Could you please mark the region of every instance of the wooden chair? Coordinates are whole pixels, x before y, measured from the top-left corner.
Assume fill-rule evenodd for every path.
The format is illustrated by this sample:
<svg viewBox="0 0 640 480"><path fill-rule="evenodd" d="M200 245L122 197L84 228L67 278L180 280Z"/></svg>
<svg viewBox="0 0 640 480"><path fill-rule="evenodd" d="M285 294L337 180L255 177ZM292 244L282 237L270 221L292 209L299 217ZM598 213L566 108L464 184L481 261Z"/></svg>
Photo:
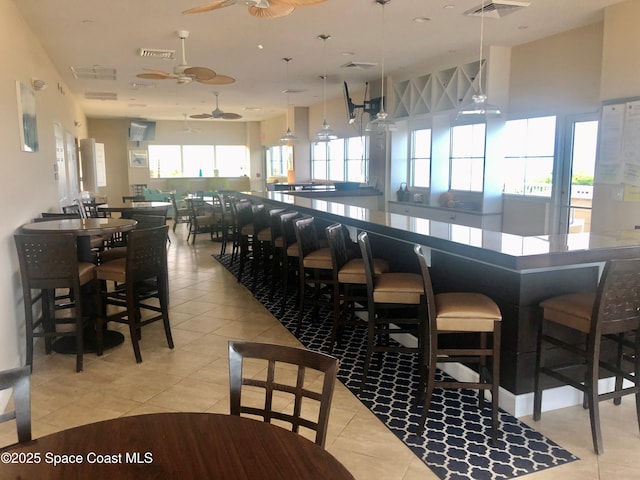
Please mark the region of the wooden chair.
<svg viewBox="0 0 640 480"><path fill-rule="evenodd" d="M139 343L142 327L159 320L163 321L165 334L169 348L174 348L170 327L168 309L169 296L166 246L167 242L168 225L158 227L131 231L127 238L127 257L110 261L96 267L96 277L103 283L100 294L100 314L97 324L97 353L102 356L103 348L103 325L109 321L116 321L128 325L137 364L142 361ZM108 304L125 309L108 315L106 314ZM119 286L112 290L107 290L106 281L115 282ZM149 316L142 316L141 309L152 312ZM157 299L159 305L150 302Z"/></svg>
<svg viewBox="0 0 640 480"><path fill-rule="evenodd" d="M298 294L299 304L298 317L295 336L299 335L305 308L308 303L313 306L316 316L319 307L323 305L332 308L332 299L326 299L325 293L332 297L333 278L332 274L333 268L331 254L329 248L320 246L314 217L305 217L294 221L294 228L298 250L298 265L299 271L298 275L299 289ZM312 295L307 295L308 287L312 287ZM323 291L323 286L328 287L327 292Z"/></svg>
<svg viewBox="0 0 640 480"><path fill-rule="evenodd" d="M136 224L134 230L141 230L160 227L166 224L166 217L162 215L150 215L145 212L137 212L134 210L132 211L123 212L122 218L126 218L136 220ZM121 258L126 258L127 252L127 240L130 232L123 232L118 245L115 245L101 252L99 258L99 263L104 263Z"/></svg>
<svg viewBox="0 0 640 480"><path fill-rule="evenodd" d="M342 224L334 224L325 228L332 261L333 285L333 322L332 326L331 351L333 351L334 346L339 339L345 325L363 325L363 320L355 316L356 311L366 309L362 307L356 307L355 303L366 304L367 299L365 266L357 245L352 243L354 248L348 248L347 235ZM386 260L373 258L374 277L389 270L389 265Z"/></svg>
<svg viewBox="0 0 640 480"><path fill-rule="evenodd" d="M84 314L82 302L83 294L81 287L95 281L95 264L78 261L77 243L74 234L14 234L19 260L25 312L26 347L26 364L33 368L33 337L43 337L45 341L45 352L52 353L52 339L62 336L76 336L76 371L82 371L84 346L83 337ZM68 289L71 301L59 306L55 305L56 289ZM39 316L34 319L34 309L40 301Z"/></svg>
<svg viewBox="0 0 640 480"><path fill-rule="evenodd" d="M478 389L479 394L479 409L484 408L484 390L491 390L492 426L491 440L494 445L497 441L498 431L500 361L501 311L492 299L480 293L460 292L434 294L428 266L421 246L416 245L414 249L420 265L424 290L427 304L428 325L426 339L428 343L427 349L428 353L424 358L424 368L426 372L426 393L424 397L423 410L419 425L420 433L424 430L434 388ZM438 363L451 363L478 364L478 381L460 381L452 380L436 381L435 376ZM453 342L451 335L456 334L462 335L477 334L479 341L468 346L461 341L453 346L444 346L439 343L440 334L448 336L449 342ZM425 374L421 371L421 380L417 397L421 398L424 391ZM492 359L491 371L487 366L487 359ZM490 347L487 341L490 334L492 341Z"/></svg>
<svg viewBox="0 0 640 480"><path fill-rule="evenodd" d="M193 238L192 242L194 245L197 233L209 233L211 239L213 242L213 235L217 230L218 224L220 219L207 205L207 204L204 200L195 198L185 200L189 214L189 230L187 239L187 243L189 242L189 238Z"/></svg>
<svg viewBox="0 0 640 480"><path fill-rule="evenodd" d="M415 273L405 272L387 272L374 275L375 269L368 233L362 231L358 236L358 242L364 262L367 288L368 323L367 330L367 350L360 390L364 388L370 368L373 352L394 352L415 353L418 357L419 365L421 365L425 352L425 343L424 338L426 314L421 311L425 309L424 289L421 276ZM417 336L417 347L403 345L397 342L390 341L391 333L398 334L408 333ZM401 316L390 313L400 310Z"/></svg>
<svg viewBox="0 0 640 480"><path fill-rule="evenodd" d="M338 366L338 360L325 354L287 346L239 341L229 341L230 415L246 414L260 417L266 422L289 423L293 432L299 433L301 427L315 431L315 443L324 447L326 439L328 421ZM245 359L256 359L266 361L266 378L250 377L243 375L243 364ZM257 391L264 400L257 406L249 406L247 400L252 396L242 394L243 386L251 387L252 393ZM305 380L310 371L320 372L323 376L320 389L311 389L310 382L317 384L315 380ZM293 407L284 411L274 408L280 398L289 403L293 400ZM316 420L309 418L308 409L314 413L316 404L318 412ZM292 375L291 365L297 367L295 375Z"/></svg>
<svg viewBox="0 0 640 480"><path fill-rule="evenodd" d="M14 410L8 411L0 415L0 423L16 420L18 443L30 442L32 438L31 425L30 377L30 366L25 366L0 372L0 390L13 389L13 398Z"/></svg>
<svg viewBox="0 0 640 480"><path fill-rule="evenodd" d="M536 368L534 392L534 420L540 420L542 408L542 386L540 376L544 374L583 392L585 396L585 407L589 409L593 446L597 455L604 452L599 415L599 402L612 399L617 405L623 395L635 394L637 420L640 428L640 336L638 332L640 325L640 259L627 260L611 260L606 263L596 292L566 294L544 300L540 305L543 310L543 319L540 324L538 335ZM601 371L615 375L615 385L612 391L600 392L598 383ZM547 350L542 346L545 341L554 347L553 357L558 358L558 351L569 352L575 361L547 361ZM625 342L632 347L632 372L622 368L623 348ZM635 333L635 340L629 343L624 339L627 333ZM607 359L607 344L613 347ZM628 385L623 385L622 379L629 381Z"/></svg>
<svg viewBox="0 0 640 480"><path fill-rule="evenodd" d="M173 210L173 225L172 229L174 233L178 224L189 224L189 211L188 207L179 207L176 198L175 193L171 193L169 196L172 204Z"/></svg>

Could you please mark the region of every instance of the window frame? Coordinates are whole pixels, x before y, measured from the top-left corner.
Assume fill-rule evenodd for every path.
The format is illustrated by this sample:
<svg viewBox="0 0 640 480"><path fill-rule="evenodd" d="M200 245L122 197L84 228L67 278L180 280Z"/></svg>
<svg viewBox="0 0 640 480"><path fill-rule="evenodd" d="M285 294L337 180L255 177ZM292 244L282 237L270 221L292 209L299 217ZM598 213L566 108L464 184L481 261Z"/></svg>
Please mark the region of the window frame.
<svg viewBox="0 0 640 480"><path fill-rule="evenodd" d="M147 146L149 165L149 174L151 179L172 178L213 178L217 176L226 176L227 177L248 175L250 167L249 154L247 145L187 144L157 144ZM184 164L190 160L185 159L185 146L188 151L192 147L199 149L205 149L210 146L212 153L211 164L211 168L204 168L198 167L198 175L187 175L188 169ZM167 176L162 167L162 160L155 157L154 149L159 149L164 148L176 150L173 154L178 156L173 159L180 166L174 165L178 170L177 174ZM229 153L224 150L231 150L236 148L244 150L244 154L241 162L226 162L221 158ZM236 165L237 171L234 175L224 174L224 169L228 171L228 165ZM223 174L219 175L221 169ZM202 175L199 174L202 169Z"/></svg>
<svg viewBox="0 0 640 480"><path fill-rule="evenodd" d="M449 165L449 190L453 191L476 194L484 194L486 162L487 128L486 122L477 122L450 126ZM459 188L459 184L454 187L454 176L457 164L461 161L466 160L469 164L467 175L469 183L469 188ZM456 131L463 128L472 128L470 133L472 141L472 145L464 145L458 146L454 145ZM473 144L479 134L473 130L482 125L482 148ZM473 178L481 178L481 183L480 188L473 188ZM456 151L468 149L469 155L456 155ZM481 167L479 172L473 170L479 167ZM481 150L482 154L478 154Z"/></svg>

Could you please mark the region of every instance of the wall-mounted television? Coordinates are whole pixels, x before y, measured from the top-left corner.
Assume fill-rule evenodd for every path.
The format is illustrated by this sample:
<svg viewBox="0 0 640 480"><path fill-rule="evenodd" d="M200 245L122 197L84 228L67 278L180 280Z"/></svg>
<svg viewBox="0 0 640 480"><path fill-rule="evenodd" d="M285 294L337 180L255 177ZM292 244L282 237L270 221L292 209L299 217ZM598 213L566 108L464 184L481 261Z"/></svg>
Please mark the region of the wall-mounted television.
<svg viewBox="0 0 640 480"><path fill-rule="evenodd" d="M366 100L368 92L368 83L366 83L365 98L362 104L354 104L350 95L347 82L344 80L344 97L349 124L353 124L357 117L357 111L361 109L365 113L369 114L371 116L376 114L380 109L381 99L377 98Z"/></svg>
<svg viewBox="0 0 640 480"><path fill-rule="evenodd" d="M130 120L129 131L129 140L136 142L144 142L153 141L155 138L156 122L152 121L142 120L136 120Z"/></svg>

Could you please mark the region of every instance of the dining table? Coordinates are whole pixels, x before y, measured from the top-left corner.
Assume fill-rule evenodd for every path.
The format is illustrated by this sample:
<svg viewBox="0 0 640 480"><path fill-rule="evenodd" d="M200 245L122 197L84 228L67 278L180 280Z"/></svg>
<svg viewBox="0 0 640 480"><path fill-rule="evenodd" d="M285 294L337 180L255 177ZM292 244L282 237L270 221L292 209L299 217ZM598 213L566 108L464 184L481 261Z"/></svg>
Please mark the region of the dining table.
<svg viewBox="0 0 640 480"><path fill-rule="evenodd" d="M103 212L109 214L115 212L121 213L138 210L167 210L172 206L172 202L154 201L126 201L128 202L116 203L105 203L97 206L98 212Z"/></svg>
<svg viewBox="0 0 640 480"><path fill-rule="evenodd" d="M91 249L90 237L94 235L106 236L129 231L134 229L137 223L135 220L119 218L100 217L96 218L54 219L47 221L28 223L21 227L23 232L33 234L58 234L71 233L77 237L78 255L79 260L83 262L95 262L96 258ZM75 355L76 351L75 339L70 336L62 336L52 344L52 349L58 353ZM124 335L119 331L104 329L104 349L109 349L124 343ZM84 331L84 353L97 352L95 329L93 324ZM94 297L89 291L84 299L86 303L85 310L93 316L97 315L94 304L89 300Z"/></svg>
<svg viewBox="0 0 640 480"><path fill-rule="evenodd" d="M25 443L12 445L0 451L0 478L5 479L27 479L50 480L68 479L117 480L162 479L289 480L293 479L318 480L353 480L351 473L327 450L298 434L272 424L245 417L210 413L173 412L125 416L60 431Z"/></svg>

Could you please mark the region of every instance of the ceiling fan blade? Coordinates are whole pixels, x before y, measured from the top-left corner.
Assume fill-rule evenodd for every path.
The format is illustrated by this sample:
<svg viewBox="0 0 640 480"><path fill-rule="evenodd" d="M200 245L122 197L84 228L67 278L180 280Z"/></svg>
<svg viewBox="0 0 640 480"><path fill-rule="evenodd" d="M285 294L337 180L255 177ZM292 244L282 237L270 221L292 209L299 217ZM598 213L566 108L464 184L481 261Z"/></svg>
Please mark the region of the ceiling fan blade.
<svg viewBox="0 0 640 480"><path fill-rule="evenodd" d="M154 80L164 80L168 79L173 78L173 76L169 74L163 73L141 73L136 75L136 77L145 79Z"/></svg>
<svg viewBox="0 0 640 480"><path fill-rule="evenodd" d="M232 5L236 3L236 0L218 0L213 2L193 7L182 12L184 14L194 14L207 12L227 7Z"/></svg>
<svg viewBox="0 0 640 480"><path fill-rule="evenodd" d="M201 83L211 85L225 85L235 83L235 78L228 76L218 74L212 78L208 79L200 79L196 77L195 80Z"/></svg>
<svg viewBox="0 0 640 480"><path fill-rule="evenodd" d="M197 119L205 119L212 118L212 115L205 113L201 113L203 114L198 114L190 115L190 118Z"/></svg>
<svg viewBox="0 0 640 480"><path fill-rule="evenodd" d="M241 119L242 117L242 116L236 113L223 113L221 118L225 120L232 120Z"/></svg>
<svg viewBox="0 0 640 480"><path fill-rule="evenodd" d="M184 69L185 74L194 76L196 81L204 80L208 80L212 79L216 77L216 72L206 67L189 67Z"/></svg>
<svg viewBox="0 0 640 480"><path fill-rule="evenodd" d="M258 18L277 18L286 16L291 14L296 8L288 5L276 4L272 4L267 8L262 8L254 6L250 6L248 10L251 15Z"/></svg>
<svg viewBox="0 0 640 480"><path fill-rule="evenodd" d="M270 0L271 5L286 5L295 7L299 7L308 6L312 5L326 2L328 0Z"/></svg>

